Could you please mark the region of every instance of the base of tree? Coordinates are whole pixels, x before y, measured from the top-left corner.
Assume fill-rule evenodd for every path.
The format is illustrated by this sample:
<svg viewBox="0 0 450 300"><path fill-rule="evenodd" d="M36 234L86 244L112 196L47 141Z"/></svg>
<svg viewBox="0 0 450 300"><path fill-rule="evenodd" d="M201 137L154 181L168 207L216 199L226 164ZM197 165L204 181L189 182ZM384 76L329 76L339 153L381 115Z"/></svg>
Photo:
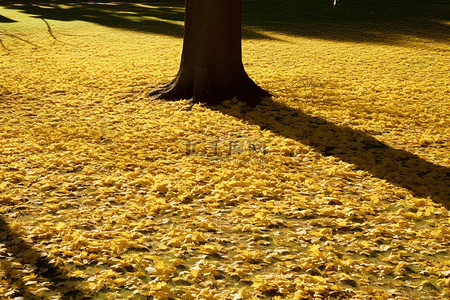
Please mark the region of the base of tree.
<svg viewBox="0 0 450 300"><path fill-rule="evenodd" d="M226 87L209 88L197 88L193 83L182 80L178 77L166 84L150 89L147 96L157 99L172 101L182 100L186 99L193 103L203 103L211 105L217 105L226 100L230 100L235 97L240 101L244 102L250 106L254 106L260 103L265 98L271 97L271 94L258 86L247 76L245 76L231 85Z"/></svg>
<svg viewBox="0 0 450 300"><path fill-rule="evenodd" d="M200 102L215 105L235 97L239 100L253 106L258 104L265 98L271 96L268 92L257 86L247 74L242 63L241 34L241 12L242 0L186 0L185 17L185 30L180 67L175 79L167 84L151 90L148 95L157 99L174 100L188 99L195 103Z"/></svg>

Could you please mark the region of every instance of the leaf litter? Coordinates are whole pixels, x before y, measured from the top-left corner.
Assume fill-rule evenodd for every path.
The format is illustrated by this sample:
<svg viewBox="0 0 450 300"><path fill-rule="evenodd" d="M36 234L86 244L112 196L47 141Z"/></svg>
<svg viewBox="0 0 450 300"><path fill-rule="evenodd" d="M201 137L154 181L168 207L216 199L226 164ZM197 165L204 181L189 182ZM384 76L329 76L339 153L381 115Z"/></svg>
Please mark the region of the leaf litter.
<svg viewBox="0 0 450 300"><path fill-rule="evenodd" d="M398 179L415 175L416 166L407 166L397 175L378 151L368 158L373 170L367 169L356 150L352 159L338 152L375 141L367 138L352 145L331 146L335 137L352 144L352 130L361 132L390 147L414 155L414 160L449 168L449 76L449 57L437 49L449 49L449 44L406 40L401 45L337 42L282 35L273 40L243 40L244 62L252 78L274 94L273 103L266 102L250 110L234 99L213 110L199 103L186 110L187 103L146 100L145 91L176 73L182 40L173 37L114 29L78 21L69 22L51 21L52 37L42 21L16 12L1 10L15 19L26 21L26 28L17 23L6 23L2 40L0 100L0 217L0 295L12 299L19 297L133 299L248 299L252 298L295 299L445 299L450 296L449 212L441 203L447 193L439 183L449 179L430 174L418 179ZM413 190L397 183L415 181L424 187ZM376 176L378 168L392 171L392 177ZM74 31L75 26L83 31L83 36L58 34ZM56 44L54 36L65 42Z"/></svg>

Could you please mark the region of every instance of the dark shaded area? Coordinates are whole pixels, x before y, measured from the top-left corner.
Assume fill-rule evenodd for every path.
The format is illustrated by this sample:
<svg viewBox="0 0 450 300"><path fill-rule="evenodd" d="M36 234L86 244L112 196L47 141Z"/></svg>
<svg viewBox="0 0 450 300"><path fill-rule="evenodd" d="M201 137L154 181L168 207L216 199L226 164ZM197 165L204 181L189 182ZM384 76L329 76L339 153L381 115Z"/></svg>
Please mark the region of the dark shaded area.
<svg viewBox="0 0 450 300"><path fill-rule="evenodd" d="M7 256L0 255L2 269L6 274L7 280L15 287L16 291L13 295L8 296L12 298L19 297L24 297L21 299L41 299L33 294L21 276L22 274L16 272L11 262L18 262L25 266L35 274L44 278L44 280L51 282L46 286L53 291L60 291L64 299L74 299L78 296L82 299L90 299L74 286L73 287L74 279L69 277L66 271L50 261L49 258L42 255L36 251L16 233L12 229L4 218L0 215L0 243L6 247ZM40 280L38 278L33 280Z"/></svg>
<svg viewBox="0 0 450 300"><path fill-rule="evenodd" d="M238 111L234 108L230 110L223 106L216 106L210 107L221 112L244 120L249 123L258 125L262 128L312 147L318 152L326 156L334 156L392 184L408 189L417 197L428 197L450 209L450 169L439 165L434 164L406 151L393 148L381 142L365 132L334 124L318 117L309 116L300 110L291 108L267 98L262 104L263 108L258 110L249 108Z"/></svg>
<svg viewBox="0 0 450 300"><path fill-rule="evenodd" d="M0 15L0 23L13 23L18 21L16 21L11 19L4 16Z"/></svg>
<svg viewBox="0 0 450 300"><path fill-rule="evenodd" d="M6 8L15 9L42 19L64 21L74 21L76 20L94 23L105 26L135 31L150 32L159 34L179 37L183 37L183 26L171 23L178 21L182 22L184 18L184 5L183 1L174 0L156 1L112 1L108 0L102 1L82 1L78 0L68 1L47 0L39 1L22 1L2 1L0 5Z"/></svg>
<svg viewBox="0 0 450 300"><path fill-rule="evenodd" d="M279 32L306 37L353 42L387 43L392 44L400 42L405 36L419 38L450 42L450 2L446 0L339 0L336 8L332 7L333 0L289 0L279 1L267 0L243 1L243 18L245 24L259 27L264 30Z"/></svg>
<svg viewBox="0 0 450 300"><path fill-rule="evenodd" d="M382 43L394 44L401 42L405 36L416 38L450 42L450 2L446 0L341 0L335 9L332 0L243 0L243 38L268 38L257 30L271 31L300 36L340 41ZM61 0L50 0L10 1L1 1L1 6L11 9L16 9L39 18L64 21L81 20L111 27L137 31L148 32L179 37L183 37L183 26L172 22L182 22L184 18L184 0L152 0L122 1L105 0L101 1Z"/></svg>

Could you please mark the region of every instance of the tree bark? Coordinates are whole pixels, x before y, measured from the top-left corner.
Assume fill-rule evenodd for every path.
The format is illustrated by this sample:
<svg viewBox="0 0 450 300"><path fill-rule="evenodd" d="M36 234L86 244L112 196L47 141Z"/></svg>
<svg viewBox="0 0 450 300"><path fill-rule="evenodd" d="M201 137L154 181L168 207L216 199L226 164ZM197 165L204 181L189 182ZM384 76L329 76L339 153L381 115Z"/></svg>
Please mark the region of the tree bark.
<svg viewBox="0 0 450 300"><path fill-rule="evenodd" d="M241 10L242 0L185 0L185 28L182 57L180 67L175 79L164 86L153 89L149 92L149 96L156 96L156 98L169 100L190 99L194 102L205 102L211 104L217 104L225 100L236 97L240 100L252 105L259 103L265 97L271 96L268 92L258 87L248 76L244 69L242 62L241 35Z"/></svg>

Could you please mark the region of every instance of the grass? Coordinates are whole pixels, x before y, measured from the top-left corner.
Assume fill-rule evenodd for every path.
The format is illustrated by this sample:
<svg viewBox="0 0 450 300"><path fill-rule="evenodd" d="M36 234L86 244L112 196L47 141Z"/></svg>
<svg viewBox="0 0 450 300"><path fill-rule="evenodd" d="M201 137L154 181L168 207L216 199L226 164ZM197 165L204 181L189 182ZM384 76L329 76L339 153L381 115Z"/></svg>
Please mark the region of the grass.
<svg viewBox="0 0 450 300"><path fill-rule="evenodd" d="M182 1L99 2L0 2L0 213L0 294L5 298L21 297L119 299L174 298L179 299L280 298L369 299L446 299L449 295L449 215L448 211L450 83L449 74L448 4L443 1L389 1L347 1L334 10L329 1L244 1L243 61L249 74L261 86L271 91L274 97L251 109L233 99L216 108L197 104L190 109L188 102L164 102L145 98L147 89L170 80L177 72L182 44ZM206 150L200 155L185 156L187 142L199 142ZM266 153L246 151L250 143L266 146ZM219 140L219 158L208 148ZM227 155L231 143L245 146Z"/></svg>

